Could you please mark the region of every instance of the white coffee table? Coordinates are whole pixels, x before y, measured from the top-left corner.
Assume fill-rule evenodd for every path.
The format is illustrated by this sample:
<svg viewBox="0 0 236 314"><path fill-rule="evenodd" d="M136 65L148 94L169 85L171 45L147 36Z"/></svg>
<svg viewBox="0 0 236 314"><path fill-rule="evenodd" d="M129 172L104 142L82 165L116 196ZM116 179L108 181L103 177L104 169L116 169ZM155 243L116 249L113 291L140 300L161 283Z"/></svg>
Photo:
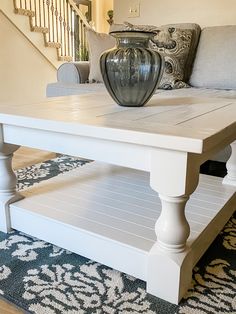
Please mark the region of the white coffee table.
<svg viewBox="0 0 236 314"><path fill-rule="evenodd" d="M155 95L146 106L141 108L118 107L107 94L94 94L50 99L44 103L19 106L0 105L1 137L0 180L0 231L7 232L13 228L53 243L145 280L148 292L173 303L178 303L188 289L191 279L193 267L225 224L235 209L236 205L236 103L228 99L196 98L164 98ZM93 159L97 161L65 175L59 176L24 192L20 196L15 190L16 180L11 167L12 154L21 145ZM201 175L199 180L199 166L221 149L231 143L232 154L227 164L228 174L223 181L219 178Z"/></svg>

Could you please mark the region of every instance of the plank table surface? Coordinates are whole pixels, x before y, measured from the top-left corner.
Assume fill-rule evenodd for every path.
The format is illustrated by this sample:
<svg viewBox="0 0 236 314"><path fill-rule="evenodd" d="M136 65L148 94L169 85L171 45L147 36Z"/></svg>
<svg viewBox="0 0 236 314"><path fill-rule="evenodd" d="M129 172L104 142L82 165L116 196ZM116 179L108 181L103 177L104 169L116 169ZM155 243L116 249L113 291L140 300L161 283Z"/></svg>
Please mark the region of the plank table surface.
<svg viewBox="0 0 236 314"><path fill-rule="evenodd" d="M34 127L37 122L37 128L54 130L65 132L69 131L73 134L77 134L88 136L93 132L96 132L96 136L101 138L154 146L182 150L186 149L191 152L200 153L209 148L214 140L224 137L229 136L236 131L236 108L235 104L231 99L207 98L161 98L161 96L154 96L146 106L135 108L123 107L119 106L106 94L97 96L97 94L91 95L65 96L67 97L54 98L39 104L16 105L8 106L0 105L0 120L4 123L9 123L27 127ZM60 124L60 129L58 130L58 124Z"/></svg>
<svg viewBox="0 0 236 314"><path fill-rule="evenodd" d="M70 250L146 281L148 292L173 303L178 303L187 291L191 281L193 268L235 210L236 202L235 192L236 182L236 103L232 99L181 97L164 97L155 94L145 107L132 108L117 106L107 93L91 94L48 99L42 103L17 106L0 104L1 140L1 150L0 169L3 179L0 184L0 231L8 232L13 228ZM16 180L11 164L12 156L19 146L23 146L92 159L96 161L76 170L41 183L18 194L15 189ZM227 176L223 179L199 175L200 165L230 143L233 152L227 163Z"/></svg>

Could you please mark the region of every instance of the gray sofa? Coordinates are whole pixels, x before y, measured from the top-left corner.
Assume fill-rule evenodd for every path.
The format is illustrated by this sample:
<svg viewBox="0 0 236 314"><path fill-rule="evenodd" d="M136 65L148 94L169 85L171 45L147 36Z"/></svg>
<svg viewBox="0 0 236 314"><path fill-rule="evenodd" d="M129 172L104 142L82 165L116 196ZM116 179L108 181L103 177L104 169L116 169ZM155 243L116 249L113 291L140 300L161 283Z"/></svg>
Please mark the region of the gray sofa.
<svg viewBox="0 0 236 314"><path fill-rule="evenodd" d="M222 98L228 98L236 100L236 25L231 26L223 26L209 27L202 29L194 56L193 64L191 66L191 73L186 82L191 86L187 88L173 89L169 90L157 89L155 94L161 94L162 97L199 97ZM89 78L90 62L77 62L75 63L65 63L61 65L57 72L57 82L48 84L46 93L48 97L83 94L84 93L91 93L95 92L99 93L106 92L106 90L103 83L87 83ZM226 161L230 154L230 147L226 147L226 149L215 156L214 160L221 161Z"/></svg>

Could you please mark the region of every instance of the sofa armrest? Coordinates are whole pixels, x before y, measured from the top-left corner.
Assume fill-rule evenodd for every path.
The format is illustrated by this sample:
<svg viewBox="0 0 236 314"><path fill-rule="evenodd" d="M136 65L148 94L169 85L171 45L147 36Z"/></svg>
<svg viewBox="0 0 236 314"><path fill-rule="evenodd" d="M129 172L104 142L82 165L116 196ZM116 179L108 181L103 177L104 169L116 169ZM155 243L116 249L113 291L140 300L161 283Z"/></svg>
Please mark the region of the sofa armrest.
<svg viewBox="0 0 236 314"><path fill-rule="evenodd" d="M88 81L89 73L89 62L87 61L81 61L77 62L70 62L64 63L58 68L57 73L57 81L61 83L66 83L71 84L75 83L79 84L84 83Z"/></svg>

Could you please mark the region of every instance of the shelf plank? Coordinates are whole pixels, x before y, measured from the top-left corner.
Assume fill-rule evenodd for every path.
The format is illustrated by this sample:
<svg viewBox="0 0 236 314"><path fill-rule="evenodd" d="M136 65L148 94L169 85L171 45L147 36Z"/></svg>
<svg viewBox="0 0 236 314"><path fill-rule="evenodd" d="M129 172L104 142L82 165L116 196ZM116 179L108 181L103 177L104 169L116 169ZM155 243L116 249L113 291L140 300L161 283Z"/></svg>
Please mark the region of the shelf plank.
<svg viewBox="0 0 236 314"><path fill-rule="evenodd" d="M149 186L149 174L145 172L96 162L92 162L82 167L70 171L35 185L23 191L24 199L10 205L10 213L13 228L43 239L70 250L145 280L146 274L147 257L156 239L154 228L161 211L161 204L157 194ZM189 200L186 207L186 215L191 231L187 244L191 246L198 242L203 232L207 229L209 224L213 224L215 218L235 192L230 186L222 185L222 179L204 175L200 175L200 184ZM131 261L124 266L117 254L122 256L123 260L132 259L136 261L135 268ZM42 225L46 229L44 233L41 229ZM105 248L111 253L104 253Z"/></svg>

